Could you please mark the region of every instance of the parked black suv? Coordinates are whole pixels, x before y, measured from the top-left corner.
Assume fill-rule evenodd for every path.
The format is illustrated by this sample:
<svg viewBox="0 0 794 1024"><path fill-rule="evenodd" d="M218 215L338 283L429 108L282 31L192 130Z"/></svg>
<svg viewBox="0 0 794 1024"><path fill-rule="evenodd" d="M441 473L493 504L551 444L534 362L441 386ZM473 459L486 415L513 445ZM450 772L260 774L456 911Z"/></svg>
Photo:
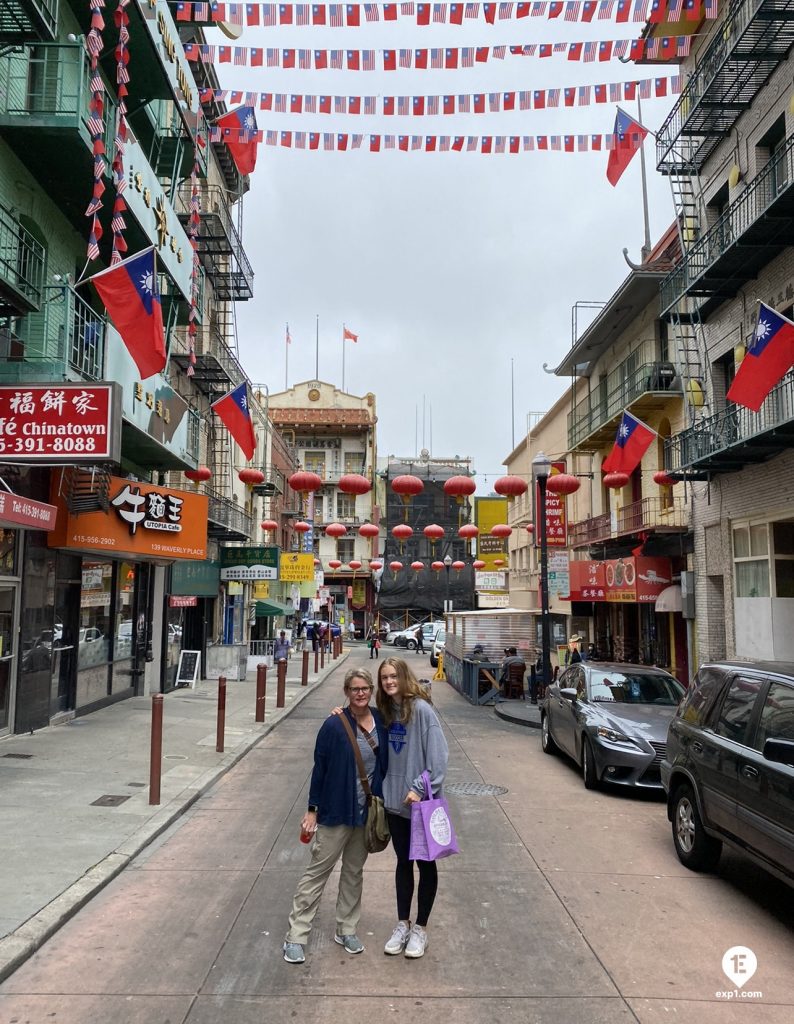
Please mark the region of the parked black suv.
<svg viewBox="0 0 794 1024"><path fill-rule="evenodd" d="M709 664L702 666L669 726L666 755L660 768L677 855L684 865L694 870L708 870L716 866L724 842L729 844L781 879L794 886L794 663L747 662Z"/></svg>

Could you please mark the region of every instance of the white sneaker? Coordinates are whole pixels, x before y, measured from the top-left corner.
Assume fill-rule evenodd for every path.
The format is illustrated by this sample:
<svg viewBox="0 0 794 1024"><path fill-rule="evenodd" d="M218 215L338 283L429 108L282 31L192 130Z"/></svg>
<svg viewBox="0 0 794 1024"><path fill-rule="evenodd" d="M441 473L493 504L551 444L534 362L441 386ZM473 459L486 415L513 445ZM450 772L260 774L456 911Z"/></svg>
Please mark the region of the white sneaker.
<svg viewBox="0 0 794 1024"><path fill-rule="evenodd" d="M410 922L399 921L391 937L386 944L384 948L384 953L388 955L398 955L405 950L411 931Z"/></svg>
<svg viewBox="0 0 794 1024"><path fill-rule="evenodd" d="M428 938L426 930L420 926L414 925L411 930L405 950L405 958L419 958L423 956L426 950L428 943Z"/></svg>

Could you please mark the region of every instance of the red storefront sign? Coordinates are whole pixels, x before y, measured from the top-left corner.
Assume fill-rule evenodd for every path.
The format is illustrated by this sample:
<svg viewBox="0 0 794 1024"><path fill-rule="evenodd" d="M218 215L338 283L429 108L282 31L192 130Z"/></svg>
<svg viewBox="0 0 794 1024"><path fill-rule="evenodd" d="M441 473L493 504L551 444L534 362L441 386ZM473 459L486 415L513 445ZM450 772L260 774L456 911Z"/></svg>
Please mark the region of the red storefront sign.
<svg viewBox="0 0 794 1024"><path fill-rule="evenodd" d="M52 383L31 385L0 386L0 460L19 462L37 461L78 463L82 461L118 461L120 454L120 437L121 407L119 385L113 383L93 384Z"/></svg>
<svg viewBox="0 0 794 1024"><path fill-rule="evenodd" d="M24 527L48 531L53 530L56 524L57 510L55 506L7 492L0 491L0 527Z"/></svg>
<svg viewBox="0 0 794 1024"><path fill-rule="evenodd" d="M545 500L546 522L546 533L547 547L567 547L567 515L566 496L553 493L547 490ZM535 527L535 546L540 547L540 532L538 511L540 507L540 485L536 482L535 501L536 518ZM551 463L551 474L566 473L566 463L563 461Z"/></svg>
<svg viewBox="0 0 794 1024"><path fill-rule="evenodd" d="M168 604L170 608L196 607L198 603L198 599L197 596L192 596L170 595Z"/></svg>
<svg viewBox="0 0 794 1024"><path fill-rule="evenodd" d="M573 561L569 562L570 598L574 601L593 601L617 603L653 603L661 592L672 583L672 572L670 559L663 557L632 557L602 561Z"/></svg>

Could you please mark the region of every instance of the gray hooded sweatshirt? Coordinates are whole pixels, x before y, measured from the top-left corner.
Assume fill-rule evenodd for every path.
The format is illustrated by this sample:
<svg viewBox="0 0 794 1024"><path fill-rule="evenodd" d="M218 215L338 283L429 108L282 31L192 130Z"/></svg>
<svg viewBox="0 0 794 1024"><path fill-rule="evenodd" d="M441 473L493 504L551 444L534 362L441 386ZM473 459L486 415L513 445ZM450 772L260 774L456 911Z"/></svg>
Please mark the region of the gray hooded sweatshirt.
<svg viewBox="0 0 794 1024"><path fill-rule="evenodd" d="M406 818L410 818L410 806L403 803L410 789L425 797L421 778L422 772L427 770L430 776L433 797L440 795L447 767L448 757L448 746L436 713L428 702L420 698L414 698L411 721L407 725L395 720L389 728L388 770L383 783L384 802L387 810Z"/></svg>

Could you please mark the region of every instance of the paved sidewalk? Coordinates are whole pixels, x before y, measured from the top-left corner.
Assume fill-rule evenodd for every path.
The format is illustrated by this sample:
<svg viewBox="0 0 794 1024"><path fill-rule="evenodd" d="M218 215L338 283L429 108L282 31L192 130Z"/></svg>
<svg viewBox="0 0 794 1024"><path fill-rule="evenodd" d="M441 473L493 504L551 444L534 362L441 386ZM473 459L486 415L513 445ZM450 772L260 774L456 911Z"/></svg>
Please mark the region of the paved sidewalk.
<svg viewBox="0 0 794 1024"><path fill-rule="evenodd" d="M0 741L0 958L0 980L7 976L129 863L132 858L157 837L346 660L352 645L337 660L326 657L324 669L313 674L314 658L310 655L308 686L300 686L301 656L295 656L289 664L284 708L276 709L276 670L268 670L265 723L254 723L256 679L252 672L244 682L227 682L225 753L216 753L217 681L199 681L194 689L180 689L164 696L161 805L149 806L151 696L133 698L70 722L29 735L13 736Z"/></svg>

